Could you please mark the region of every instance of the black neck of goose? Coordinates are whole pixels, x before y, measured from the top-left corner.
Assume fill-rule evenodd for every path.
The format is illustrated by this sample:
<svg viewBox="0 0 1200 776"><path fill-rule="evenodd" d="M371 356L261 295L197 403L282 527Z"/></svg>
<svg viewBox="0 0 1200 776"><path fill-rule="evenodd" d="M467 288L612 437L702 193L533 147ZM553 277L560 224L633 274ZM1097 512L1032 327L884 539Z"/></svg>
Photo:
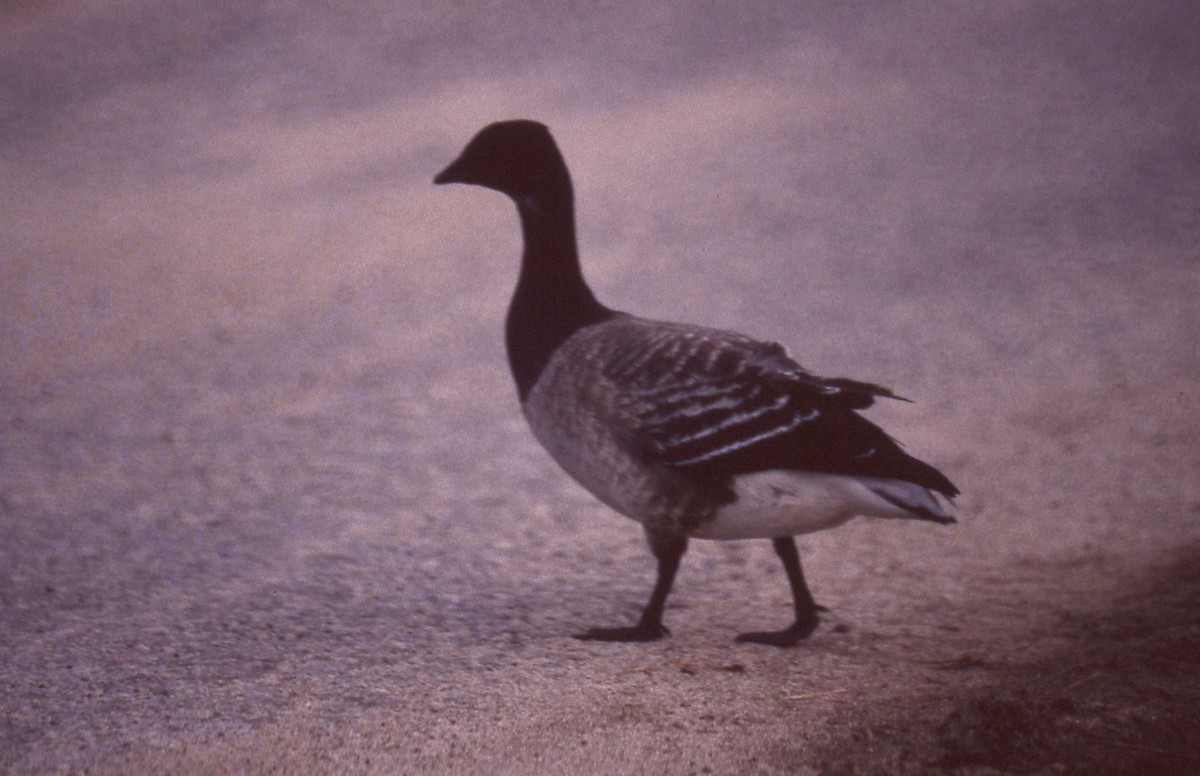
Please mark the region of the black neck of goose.
<svg viewBox="0 0 1200 776"><path fill-rule="evenodd" d="M567 179L556 184L550 192L516 197L524 239L524 253L519 278L507 317L506 342L510 364L521 401L525 400L556 348L578 329L609 317L612 313L597 301L584 279L580 266L576 242L573 201L570 183Z"/></svg>

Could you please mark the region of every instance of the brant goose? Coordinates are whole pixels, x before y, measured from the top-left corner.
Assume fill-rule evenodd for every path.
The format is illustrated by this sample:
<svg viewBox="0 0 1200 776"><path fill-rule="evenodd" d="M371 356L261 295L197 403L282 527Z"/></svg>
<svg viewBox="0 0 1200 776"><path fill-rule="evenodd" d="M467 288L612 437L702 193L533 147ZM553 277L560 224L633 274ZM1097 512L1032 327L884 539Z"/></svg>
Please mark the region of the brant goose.
<svg viewBox="0 0 1200 776"><path fill-rule="evenodd" d="M664 605L689 539L771 539L788 577L794 599L795 623L781 631L743 633L738 641L793 646L817 628L819 610L805 582L793 535L835 527L856 516L918 519L944 524L955 523L933 493L952 499L959 491L938 469L903 452L893 438L858 414L878 397L901 398L882 386L844 378L822 378L804 370L780 344L761 342L736 333L697 326L648 320L607 308L596 299L582 276L576 245L572 186L567 167L547 127L532 120L493 123L479 132L433 182L474 184L499 191L515 200L524 237L524 256L506 324L506 346L521 406L535 437L570 475L608 506L641 523L658 565L657 581L638 622L631 627L595 628L575 636L588 641L650 641L669 634L662 621Z"/></svg>

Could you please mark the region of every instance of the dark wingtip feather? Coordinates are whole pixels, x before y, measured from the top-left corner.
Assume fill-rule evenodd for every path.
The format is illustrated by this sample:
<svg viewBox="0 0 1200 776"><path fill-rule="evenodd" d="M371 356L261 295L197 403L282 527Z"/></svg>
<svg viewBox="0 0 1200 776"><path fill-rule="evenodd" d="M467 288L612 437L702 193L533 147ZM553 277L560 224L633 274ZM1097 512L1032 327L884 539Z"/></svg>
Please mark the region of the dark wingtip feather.
<svg viewBox="0 0 1200 776"><path fill-rule="evenodd" d="M912 403L910 399L895 393L889 388L876 384L845 378L820 378L822 385L821 389L833 403L851 409L864 409L873 405L875 399L880 397Z"/></svg>

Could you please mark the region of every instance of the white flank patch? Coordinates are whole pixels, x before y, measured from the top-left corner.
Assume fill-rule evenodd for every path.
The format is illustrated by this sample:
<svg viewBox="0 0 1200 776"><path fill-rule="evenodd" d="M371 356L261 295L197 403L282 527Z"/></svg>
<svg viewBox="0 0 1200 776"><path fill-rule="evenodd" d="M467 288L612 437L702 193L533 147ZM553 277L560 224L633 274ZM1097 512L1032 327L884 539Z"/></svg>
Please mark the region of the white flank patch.
<svg viewBox="0 0 1200 776"><path fill-rule="evenodd" d="M808 533L836 527L857 516L909 519L921 519L917 515L881 497L875 490L883 490L893 497L929 510L931 503L935 514L946 514L935 497L923 487L899 481L784 470L770 470L736 477L734 481L735 502L719 509L714 520L705 523L688 534L697 538L723 540L773 538Z"/></svg>

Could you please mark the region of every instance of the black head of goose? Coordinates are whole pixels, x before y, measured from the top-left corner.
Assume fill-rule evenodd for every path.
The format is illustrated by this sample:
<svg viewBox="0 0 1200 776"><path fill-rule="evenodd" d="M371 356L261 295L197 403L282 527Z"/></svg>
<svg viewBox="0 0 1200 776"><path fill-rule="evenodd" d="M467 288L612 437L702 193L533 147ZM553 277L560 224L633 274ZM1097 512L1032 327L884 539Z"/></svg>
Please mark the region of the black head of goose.
<svg viewBox="0 0 1200 776"><path fill-rule="evenodd" d="M783 631L741 633L738 640L782 646L796 645L817 627L819 611L803 576L793 536L839 525L856 516L920 519L946 524L954 522L935 494L951 499L959 490L937 469L905 453L884 431L857 414L879 397L900 398L881 386L844 378L824 379L805 371L782 346L711 328L649 320L608 309L596 300L581 272L576 244L572 187L567 167L547 127L534 121L513 120L485 126L434 182L476 184L508 194L517 205L524 238L523 262L505 326L508 355L523 411L535 436L563 468L605 504L642 524L658 565L657 582L637 625L591 629L577 636L584 640L647 641L667 634L662 619L665 602L689 539L771 539L786 571L794 597L796 621Z"/></svg>

